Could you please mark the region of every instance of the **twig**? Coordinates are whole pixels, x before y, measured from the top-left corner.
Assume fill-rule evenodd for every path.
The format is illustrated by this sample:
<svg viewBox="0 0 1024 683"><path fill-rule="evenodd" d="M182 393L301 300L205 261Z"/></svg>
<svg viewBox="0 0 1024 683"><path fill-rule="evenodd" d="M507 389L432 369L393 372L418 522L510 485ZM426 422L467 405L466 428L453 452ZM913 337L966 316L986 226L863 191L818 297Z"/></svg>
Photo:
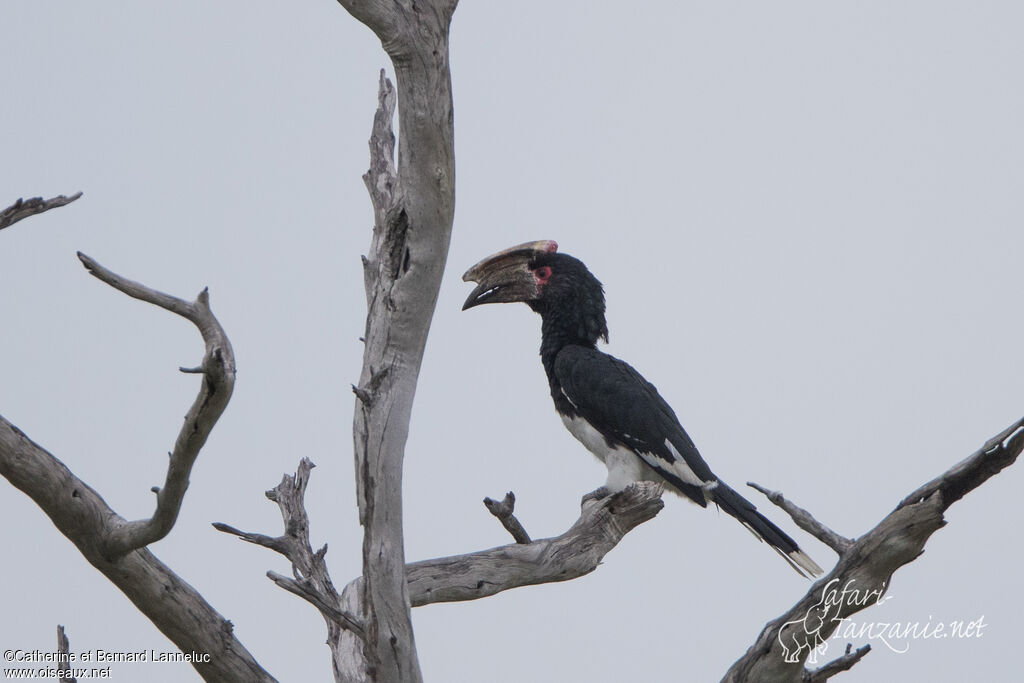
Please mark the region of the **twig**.
<svg viewBox="0 0 1024 683"><path fill-rule="evenodd" d="M783 509L794 521L800 527L834 550L838 555L842 556L847 553L853 544L853 540L840 535L836 533L820 522L809 512L786 499L780 491L771 491L753 482L749 482L746 484L765 495L769 501Z"/></svg>
<svg viewBox="0 0 1024 683"><path fill-rule="evenodd" d="M229 402L235 381L235 361L230 341L210 308L208 290L204 289L193 302L182 300L116 274L79 251L78 257L91 275L129 296L157 306L188 319L199 329L206 347L201 369L204 379L197 397L187 414L172 451L164 485L157 489L157 505L152 518L131 521L112 528L105 542L104 552L112 560L165 537L174 526L187 488L192 467L213 428Z"/></svg>
<svg viewBox="0 0 1024 683"><path fill-rule="evenodd" d="M844 655L813 671L805 671L802 678L802 683L822 683L837 674L849 670L867 654L871 649L870 643L865 645L855 651L851 651L853 645L848 643Z"/></svg>
<svg viewBox="0 0 1024 683"><path fill-rule="evenodd" d="M71 668L70 665L70 651L69 640L67 636L63 625L57 625L57 632L58 671L67 674L58 676L61 681L66 681L69 683L77 683L77 679L70 675Z"/></svg>
<svg viewBox="0 0 1024 683"><path fill-rule="evenodd" d="M483 502L487 508L502 524L519 544L527 544L531 543L531 538L518 520L513 514L515 502L515 496L513 492L509 491L501 502L496 501L486 496Z"/></svg>
<svg viewBox="0 0 1024 683"><path fill-rule="evenodd" d="M20 198L12 205L0 212L0 231L27 217L69 204L82 196L83 192L78 192L69 197L62 195L45 200L41 197L37 197L26 200Z"/></svg>
<svg viewBox="0 0 1024 683"><path fill-rule="evenodd" d="M238 537L248 542L268 548L284 556L291 562L294 580L271 571L266 575L279 586L313 604L323 615L330 629L340 628L351 631L361 638L365 635L364 628L359 619L341 608L341 600L331 581L324 558L327 550L326 545L314 553L309 540L309 520L304 505L304 496L310 473L315 465L307 458L302 458L294 476L285 475L276 488L266 491L266 498L278 504L284 523L284 534L274 537L262 534L245 532L224 523L212 523L215 529ZM332 633L332 642L337 635Z"/></svg>
<svg viewBox="0 0 1024 683"><path fill-rule="evenodd" d="M280 587L304 599L314 605L328 619L334 621L361 638L365 637L364 629L357 619L337 606L328 604L323 597L309 582L302 579L292 579L272 571L267 571L267 577Z"/></svg>

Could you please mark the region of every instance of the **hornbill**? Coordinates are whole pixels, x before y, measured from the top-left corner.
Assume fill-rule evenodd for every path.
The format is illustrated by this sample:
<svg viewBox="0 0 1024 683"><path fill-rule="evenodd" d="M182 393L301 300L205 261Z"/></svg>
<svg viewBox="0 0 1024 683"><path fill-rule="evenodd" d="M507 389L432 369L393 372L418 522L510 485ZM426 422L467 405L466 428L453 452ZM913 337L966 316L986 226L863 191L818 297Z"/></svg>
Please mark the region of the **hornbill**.
<svg viewBox="0 0 1024 683"><path fill-rule="evenodd" d="M463 280L479 283L464 303L463 310L487 303L524 302L542 317L542 337L540 353L555 407L567 429L608 467L607 485L596 492L599 496L620 491L633 482L644 480L665 482L668 488L705 508L712 501L778 552L798 573L819 576L823 571L788 535L756 510L755 506L715 476L669 406L654 387L629 364L595 348L599 339L608 340L603 286L580 260L559 251L555 241L536 241L506 249L479 262L463 274Z"/></svg>

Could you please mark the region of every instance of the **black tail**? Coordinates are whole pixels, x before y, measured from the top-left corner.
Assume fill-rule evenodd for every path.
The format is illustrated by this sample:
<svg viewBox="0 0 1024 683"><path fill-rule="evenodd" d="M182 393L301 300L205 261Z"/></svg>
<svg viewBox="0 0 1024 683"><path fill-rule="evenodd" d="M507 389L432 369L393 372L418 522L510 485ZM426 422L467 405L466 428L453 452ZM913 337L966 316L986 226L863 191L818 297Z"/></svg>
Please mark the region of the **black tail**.
<svg viewBox="0 0 1024 683"><path fill-rule="evenodd" d="M802 551L793 539L759 512L753 504L723 482L719 481L711 491L712 499L722 510L739 521L756 536L770 545L801 575L819 576L824 572L807 554Z"/></svg>

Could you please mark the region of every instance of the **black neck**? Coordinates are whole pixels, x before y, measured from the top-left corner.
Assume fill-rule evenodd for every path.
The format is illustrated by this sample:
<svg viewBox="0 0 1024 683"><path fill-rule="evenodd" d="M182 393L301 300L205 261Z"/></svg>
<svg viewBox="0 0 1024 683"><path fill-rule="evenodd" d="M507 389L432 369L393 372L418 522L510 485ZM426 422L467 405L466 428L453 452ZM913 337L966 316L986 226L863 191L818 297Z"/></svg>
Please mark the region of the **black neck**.
<svg viewBox="0 0 1024 683"><path fill-rule="evenodd" d="M530 302L532 308L542 316L542 336L540 354L549 382L553 399L557 405L565 401L554 373L554 365L559 352L567 346L575 345L594 349L600 336L607 340L607 330L605 322L602 299L601 304L586 302L558 302L563 305L551 306L541 302Z"/></svg>

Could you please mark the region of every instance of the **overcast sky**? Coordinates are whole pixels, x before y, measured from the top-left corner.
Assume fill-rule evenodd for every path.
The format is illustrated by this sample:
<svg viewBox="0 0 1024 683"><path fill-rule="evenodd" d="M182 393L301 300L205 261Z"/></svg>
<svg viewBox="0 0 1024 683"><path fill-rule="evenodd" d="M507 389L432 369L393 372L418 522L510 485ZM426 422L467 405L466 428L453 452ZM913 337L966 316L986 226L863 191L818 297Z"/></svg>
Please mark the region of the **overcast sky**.
<svg viewBox="0 0 1024 683"><path fill-rule="evenodd" d="M458 276L481 257L524 240L551 239L588 264L607 289L611 353L629 361L657 385L718 475L738 488L750 480L784 492L842 535L865 533L912 490L957 462L1024 413L1020 257L1024 250L1024 8L1017 2L539 2L497 3L466 0L456 12L451 39L457 151L457 210L449 262L420 380L405 469L406 551L411 560L488 548L510 540L479 501L514 489L520 519L534 538L562 533L577 517L579 497L604 482L604 468L561 427L538 359L539 319L521 304L459 311L470 288ZM205 287L237 353L238 379L234 399L199 458L177 527L151 550L226 616L257 660L282 682L331 680L324 625L316 610L266 580L266 569L289 572L283 558L212 530L213 520L276 535L282 528L277 508L262 496L305 455L317 463L307 495L314 543L329 542L328 564L339 587L359 573L361 547L351 467L352 382L358 378L365 307L359 258L369 245L372 214L362 183L379 68L391 68L375 37L333 1L15 2L3 9L0 208L20 197L86 192L82 200L0 232L0 413L46 447L128 519L150 515L169 451L200 380L176 369L199 364L203 345L190 323L121 295L87 275L74 256L79 249L126 276L185 298ZM730 517L671 499L662 514L626 537L595 573L570 583L519 589L483 601L419 608L413 613L420 658L427 681L714 681L809 585ZM1016 465L953 506L921 559L896 573L886 603L854 616L859 625L985 619L980 639L851 640L874 649L844 680L1010 680L1019 674L1022 465ZM54 527L28 497L0 481L0 649L53 650L55 624L66 624L73 651L175 649ZM114 681L199 681L187 664L115 665ZM752 491L749 496L828 570L835 556Z"/></svg>

